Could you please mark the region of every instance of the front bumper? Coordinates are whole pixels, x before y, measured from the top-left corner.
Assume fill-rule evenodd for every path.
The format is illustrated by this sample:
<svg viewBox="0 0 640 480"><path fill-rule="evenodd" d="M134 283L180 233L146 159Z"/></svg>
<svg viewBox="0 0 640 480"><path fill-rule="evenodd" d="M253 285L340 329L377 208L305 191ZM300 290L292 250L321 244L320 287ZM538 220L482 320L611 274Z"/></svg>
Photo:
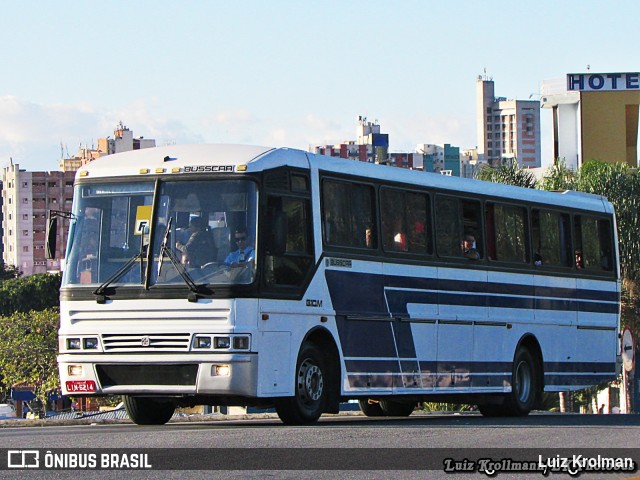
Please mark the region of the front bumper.
<svg viewBox="0 0 640 480"><path fill-rule="evenodd" d="M90 394L95 395L125 394L172 395L197 395L257 397L258 356L254 354L221 354L209 355L195 354L167 355L107 355L63 354L58 356L61 385L64 395ZM73 392L68 389L68 382L75 381L95 382L95 392ZM228 375L216 374L216 367L228 366ZM184 374L185 370L194 374ZM104 372L112 372L111 376Z"/></svg>

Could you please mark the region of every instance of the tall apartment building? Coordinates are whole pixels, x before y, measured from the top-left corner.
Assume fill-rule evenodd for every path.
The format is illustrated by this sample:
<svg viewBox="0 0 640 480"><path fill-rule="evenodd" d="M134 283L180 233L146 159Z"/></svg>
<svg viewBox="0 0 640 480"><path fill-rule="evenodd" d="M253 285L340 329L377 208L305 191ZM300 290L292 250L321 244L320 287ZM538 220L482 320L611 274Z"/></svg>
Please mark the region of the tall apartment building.
<svg viewBox="0 0 640 480"><path fill-rule="evenodd" d="M2 176L3 187L2 192L2 240L4 247L3 257L5 264L16 266L26 275L56 271L60 271L66 248L69 221L61 218L58 223L56 260L48 260L45 255L46 229L49 210L70 211L72 206L74 177L77 169L96 158L111 153L155 146L155 140L133 139L132 132L120 123L114 133L114 139L99 139L98 143L106 150L81 148L75 156L60 161L60 171L50 171L30 172L20 169L18 164L12 163L3 169Z"/></svg>
<svg viewBox="0 0 640 480"><path fill-rule="evenodd" d="M479 75L476 85L477 145L479 156L485 161L493 165L499 165L504 159L517 159L518 164L522 167L534 168L541 166L540 104L538 100L508 100L503 97L495 97L494 88L494 81Z"/></svg>
<svg viewBox="0 0 640 480"><path fill-rule="evenodd" d="M70 171L66 172L55 171L49 172L29 172L20 169L18 164L12 162L9 167L4 168L2 178L4 187L2 192L3 202L3 236L4 252L3 256L5 264L17 266L25 275L60 270L60 260L64 255L66 247L66 233L68 226L65 222L60 222L59 227L56 260L46 260L45 255L45 234L48 214L48 210L71 210L75 172Z"/></svg>

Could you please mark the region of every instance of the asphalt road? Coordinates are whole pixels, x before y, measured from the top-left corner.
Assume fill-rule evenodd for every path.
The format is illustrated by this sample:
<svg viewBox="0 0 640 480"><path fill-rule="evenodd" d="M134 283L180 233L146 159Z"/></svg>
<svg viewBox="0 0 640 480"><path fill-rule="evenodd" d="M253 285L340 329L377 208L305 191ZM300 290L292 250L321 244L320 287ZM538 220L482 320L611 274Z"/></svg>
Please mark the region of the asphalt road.
<svg viewBox="0 0 640 480"><path fill-rule="evenodd" d="M48 450L61 461L68 454L96 455L98 465L101 453L126 453L147 454L151 469L97 471L93 470L29 471L29 477L82 478L264 478L444 478L451 479L489 478L485 473L478 473L478 458L517 459L529 462L552 459L578 454L591 458L598 455L612 457L629 456L640 462L640 419L639 415L584 415L536 414L523 418L499 419L485 418L477 414L413 415L407 418L374 419L356 415L323 417L317 425L301 427L286 427L272 416L260 416L249 420L237 419L203 422L174 422L158 427L143 427L127 423L36 427L7 427L0 429L2 448L39 450L41 462ZM3 449L0 474L1 478L25 478L26 469L7 470L7 453ZM476 473L444 473L445 457L463 467L473 466ZM541 473L499 473L498 478L544 478ZM632 478L639 473L619 472L606 478ZM564 478L569 476L553 472L546 478ZM588 478L602 478L602 473L594 472Z"/></svg>

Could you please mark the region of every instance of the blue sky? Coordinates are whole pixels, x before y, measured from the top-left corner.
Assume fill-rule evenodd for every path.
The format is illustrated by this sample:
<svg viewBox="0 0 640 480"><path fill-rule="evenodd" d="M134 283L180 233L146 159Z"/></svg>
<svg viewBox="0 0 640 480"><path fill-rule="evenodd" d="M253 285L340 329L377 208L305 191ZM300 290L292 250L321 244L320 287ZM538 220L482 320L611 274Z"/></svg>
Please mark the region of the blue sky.
<svg viewBox="0 0 640 480"><path fill-rule="evenodd" d="M347 0L325 1L251 0L223 1L44 1L3 2L0 42L0 167L8 164L10 158L28 170L55 170L63 149L73 155L80 145L97 145L97 139L111 134L120 120L136 135L156 139L157 144L217 142L299 147L355 139L356 121L359 114L380 122L383 131L390 134L391 151L412 151L417 143L450 143L465 149L476 146L475 103L475 80L485 70L495 80L497 96L524 99L540 91L541 81L579 72L626 72L640 72L638 49L640 2L634 1L429 1ZM550 151L543 144L543 162L550 160ZM546 114L543 110L543 129L549 129ZM548 145L549 131L542 133Z"/></svg>

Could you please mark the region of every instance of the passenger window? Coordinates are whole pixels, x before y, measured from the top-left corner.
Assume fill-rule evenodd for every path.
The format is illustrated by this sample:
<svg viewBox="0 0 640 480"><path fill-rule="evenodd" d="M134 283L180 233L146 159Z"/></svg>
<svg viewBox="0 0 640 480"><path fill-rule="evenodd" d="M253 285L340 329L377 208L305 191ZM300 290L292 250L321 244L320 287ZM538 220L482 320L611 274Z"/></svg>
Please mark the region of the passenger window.
<svg viewBox="0 0 640 480"><path fill-rule="evenodd" d="M611 225L609 219L599 219L592 217L581 215L575 217L574 224L576 235L576 268L589 270L613 271L613 259ZM581 267L578 261L578 255L581 255Z"/></svg>
<svg viewBox="0 0 640 480"><path fill-rule="evenodd" d="M421 254L432 253L430 229L429 201L427 195L415 192L408 192L384 188L381 192L381 209L383 248L387 251L393 251Z"/></svg>
<svg viewBox="0 0 640 480"><path fill-rule="evenodd" d="M463 242L465 238L473 237L472 247L479 252L480 258L484 258L484 250L481 217L481 204L477 200L459 199L442 195L437 195L436 200L435 212L436 218L436 246L439 256L463 257Z"/></svg>
<svg viewBox="0 0 640 480"><path fill-rule="evenodd" d="M377 244L375 237L376 227L374 220L374 191L371 186L330 180L325 180L323 184L322 200L323 204L323 236L325 243L338 246L365 248L376 248Z"/></svg>
<svg viewBox="0 0 640 480"><path fill-rule="evenodd" d="M534 254L534 266L560 266L567 267L572 265L573 256L571 250L571 243L569 215L549 211L533 209L532 214L532 234Z"/></svg>
<svg viewBox="0 0 640 480"><path fill-rule="evenodd" d="M487 206L488 230L488 238L493 248L490 248L491 254L491 259L506 262L529 263L529 256L527 247L526 226L526 208L517 206L498 204L490 204Z"/></svg>

